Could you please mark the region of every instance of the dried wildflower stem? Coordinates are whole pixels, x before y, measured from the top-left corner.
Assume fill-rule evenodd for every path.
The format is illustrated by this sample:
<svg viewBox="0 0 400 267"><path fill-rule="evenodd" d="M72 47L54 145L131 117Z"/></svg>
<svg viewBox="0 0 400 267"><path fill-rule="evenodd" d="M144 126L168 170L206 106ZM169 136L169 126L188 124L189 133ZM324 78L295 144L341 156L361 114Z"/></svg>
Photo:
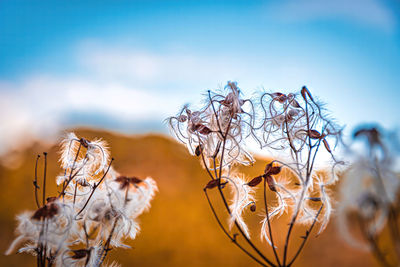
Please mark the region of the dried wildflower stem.
<svg viewBox="0 0 400 267"><path fill-rule="evenodd" d="M306 229L306 233L304 237L303 235L303 240L301 244L293 258L287 265L289 267L290 267L299 255L303 248L314 226L317 221L318 218L322 210L324 205L322 204L319 209L311 225L307 231Z"/></svg>
<svg viewBox="0 0 400 267"><path fill-rule="evenodd" d="M205 187L204 192L205 194L209 205L215 218L216 219L219 226L227 237L237 246L246 254L262 266L269 266L265 264L258 259L252 254L247 250L239 244L236 238L236 235L232 236L229 233L225 228L219 218L216 212L208 195L207 190Z"/></svg>
<svg viewBox="0 0 400 267"><path fill-rule="evenodd" d="M322 113L319 104L315 102L307 88L303 87L301 91L302 101L298 102L296 98L297 94L291 93L287 95L279 92L262 94L260 104L263 114L258 118L257 108L250 99L242 99L236 82L228 82L225 88L226 93L208 93L205 106L199 110L193 111L185 105L176 117L169 118L169 123L174 133L180 141L184 142L192 154L199 156L211 180L207 184L204 190L212 212L223 232L238 245L237 235L243 237L247 250L241 246L246 253L263 265L283 267L290 265L295 261L302 250L310 232L313 228L323 208L327 207L321 230L329 219L330 209L329 198L323 188L333 182L328 183L320 177L314 177L314 164L322 140L329 154L330 149L325 137L329 135L336 137L340 134ZM288 149L293 163L280 163L282 166L271 166L276 160L267 165L263 174L255 177L249 182L240 177L230 177L232 168L235 164L248 165L254 162L252 155L245 150L245 140L249 137L253 137L259 143L261 148L266 148L283 151ZM249 237L249 230L243 218L244 209L250 205L250 210L254 213L256 201L253 188L260 183L264 178L264 197L265 217L261 231L261 238L265 238L272 247L274 256L272 260L266 257ZM270 220L275 216L281 216L287 207L293 207L293 212L287 232L282 256L278 255ZM288 251L293 229L297 221L305 219L312 223L301 245L296 251L293 259L289 261ZM217 187L220 198L229 217L229 229L224 227L208 195L207 190ZM322 205L318 212L306 202L314 192L311 186L317 182L319 186L316 192L320 192ZM292 171L295 177L293 182L282 179L278 183L272 175L278 175L283 165ZM271 212L267 198L267 183L270 190L276 193L279 199L276 207ZM228 202L227 193L223 190L226 184L232 185L234 198L231 205ZM231 228L237 228L238 233L232 235ZM254 126L257 121L261 122L260 126ZM323 129L321 135L316 129ZM328 134L323 132L328 127ZM311 214L309 209L316 213ZM268 101L267 96L271 97Z"/></svg>
<svg viewBox="0 0 400 267"><path fill-rule="evenodd" d="M229 215L231 216L232 214L224 194L221 187L222 167L225 150L226 141L229 130L231 125L232 120L231 116L226 131L223 136L223 140L222 147L220 164L219 169L219 177L218 175L219 181L218 190L223 201L225 207ZM238 223L236 219L235 220L235 225L238 229L241 235L257 254L266 262L271 266L275 266L254 244L246 235L241 227ZM216 166L213 167L216 168Z"/></svg>
<svg viewBox="0 0 400 267"><path fill-rule="evenodd" d="M64 184L62 189L61 192L60 192L58 197L63 196L65 193L65 191L70 183L83 168L85 164L85 162L73 175L72 173L72 169L68 180L65 184Z"/></svg>
<svg viewBox="0 0 400 267"><path fill-rule="evenodd" d="M115 218L112 228L108 237L106 241L105 246L104 244L102 250L100 254L101 255L100 258L101 259L97 266L101 266L105 259L108 253L111 249L110 248L111 241L118 221L120 218L121 217L116 217L118 218Z"/></svg>
<svg viewBox="0 0 400 267"><path fill-rule="evenodd" d="M307 134L308 148L308 155L306 163L306 176L305 183L301 186L303 186L303 191L302 189L300 200L297 206L295 214L292 217L287 234L285 243L284 247L283 262L283 266L286 266L287 256L290 238L291 233L300 211L302 205L306 190L308 186L311 176L311 172L315 158L314 156L310 167L310 161L313 147L311 141L311 137ZM306 97L304 97L305 103L305 115L306 119L307 133L311 131L310 125L310 121L308 107L308 102ZM296 156L296 162L298 162L297 151L292 144L290 147ZM287 131L289 143L291 143L291 140L288 129ZM317 150L314 155L315 156L317 152Z"/></svg>
<svg viewBox="0 0 400 267"><path fill-rule="evenodd" d="M223 139L222 144L221 156L219 168L219 172L217 175L217 167L215 158L214 156L213 162L214 166L213 167L218 180L218 189L220 196L223 201L226 210L231 217L231 213L232 214L221 187L222 167L225 149L227 135L231 124L232 119L231 117L228 126L226 132L221 135ZM257 254L266 262L271 266L276 266L260 251L246 235L235 219L235 225L239 231L241 235ZM248 255L252 258L259 262L259 260L254 257L251 253L246 250L241 246L240 246L235 237L235 244ZM220 222L220 221L212 206L211 202L206 193L206 195L209 203L213 211L213 213L219 223L222 230L226 233L225 229ZM204 164L207 171L211 178L213 177L208 167L205 163L203 153L201 153ZM228 237L232 240L234 239L228 234ZM261 264L264 266L266 264Z"/></svg>
<svg viewBox="0 0 400 267"><path fill-rule="evenodd" d="M76 215L77 216L79 216L85 209L93 195L98 186L99 186L106 176L109 171L110 168L112 163L114 160L114 158L112 158L107 168L99 182L95 184L94 185L90 195L81 209Z"/></svg>
<svg viewBox="0 0 400 267"><path fill-rule="evenodd" d="M42 153L44 154L44 162L45 160L44 166L43 183L43 205L45 205L46 197L46 181L47 165L47 152Z"/></svg>
<svg viewBox="0 0 400 267"><path fill-rule="evenodd" d="M35 173L35 179L33 185L34 183L35 191L34 189L35 197L35 201L38 209L39 207L40 209L40 206L38 198L38 190L37 175L37 171L38 163L40 156L39 154L36 159L35 168L34 175Z"/></svg>
<svg viewBox="0 0 400 267"><path fill-rule="evenodd" d="M237 242L236 236L232 237L222 224L215 210L209 197L207 192L207 188L204 188L204 190L208 203L219 226L222 230L233 243L254 260L258 263L263 266L268 266L263 263L247 250ZM219 183L218 187L220 191L221 196L224 201L225 206L229 214L231 214L231 212L222 191L221 186L221 181L220 177L216 176L218 180L219 178ZM207 172L212 179L213 180L215 180L212 174L207 165L205 162L203 153L201 153L201 156L205 167L207 171ZM216 172L215 175L217 175L217 171L215 158L215 156L213 160L214 166L214 171ZM243 232L239 225L236 222L236 225L243 236L246 238L246 237Z"/></svg>
<svg viewBox="0 0 400 267"><path fill-rule="evenodd" d="M275 258L279 267L281 264L277 253L275 244L273 238L271 225L270 221L268 205L266 193L266 185L267 181L268 180L264 179L263 187L264 195L264 202L265 210L269 232L269 236L270 238L271 244Z"/></svg>
<svg viewBox="0 0 400 267"><path fill-rule="evenodd" d="M271 266L274 267L277 266L269 260L254 244L246 235L239 224L238 223L236 219L235 219L234 223L237 228L242 236L246 241L259 256L266 262ZM231 212L229 206L227 202L224 194L219 185L218 188L221 197L223 201L225 207L229 215L231 216L232 213Z"/></svg>

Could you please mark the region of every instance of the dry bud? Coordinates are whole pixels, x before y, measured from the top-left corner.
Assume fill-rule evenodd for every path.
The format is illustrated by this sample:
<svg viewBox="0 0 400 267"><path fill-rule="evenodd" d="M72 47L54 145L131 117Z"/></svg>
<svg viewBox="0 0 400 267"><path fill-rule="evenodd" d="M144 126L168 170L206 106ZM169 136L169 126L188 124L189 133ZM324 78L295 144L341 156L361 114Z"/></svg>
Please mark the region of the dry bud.
<svg viewBox="0 0 400 267"><path fill-rule="evenodd" d="M195 150L195 154L196 156L200 156L203 151L203 147L200 143L196 148Z"/></svg>

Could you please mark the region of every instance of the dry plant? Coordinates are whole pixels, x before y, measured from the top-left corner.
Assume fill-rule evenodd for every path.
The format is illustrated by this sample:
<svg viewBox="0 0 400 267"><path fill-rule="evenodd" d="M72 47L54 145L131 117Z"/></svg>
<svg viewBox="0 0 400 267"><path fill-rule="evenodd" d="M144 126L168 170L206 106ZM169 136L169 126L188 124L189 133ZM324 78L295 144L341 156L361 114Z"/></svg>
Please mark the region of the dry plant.
<svg viewBox="0 0 400 267"><path fill-rule="evenodd" d="M400 208L398 196L400 187L399 164L399 154L400 148L395 134L386 132L377 126L365 126L356 130L353 136L354 142L348 152L349 155L353 155L353 161L344 174L340 192L341 199L338 209L338 218L339 228L343 236L351 245L364 250L371 251L379 262L384 266L398 266L400 262L400 248L399 215ZM361 230L361 236L356 237L350 229L355 225Z"/></svg>
<svg viewBox="0 0 400 267"><path fill-rule="evenodd" d="M264 93L256 100L242 98L241 93L235 82L228 82L227 86L219 92L208 91L203 108L195 111L186 106L174 117L169 118L170 127L178 139L187 145L189 151L200 158L210 180L203 190L219 226L225 234L237 247L262 266L291 266L297 258L304 246L314 226L319 222L319 233L325 228L329 220L332 208L328 187L337 181L335 168L339 163L333 155L332 151L340 138L341 132L338 128L326 115L320 103L315 100L307 88L303 87L299 94ZM249 138L257 141L262 149L279 150L285 160L274 160L266 165L264 172L248 180L232 168L236 165L251 165L254 161L252 155L247 151L246 142ZM263 207L260 235L261 239L266 241L273 250L273 257L268 257L256 244L250 234L255 229L249 229L242 214L249 210L253 213L260 202ZM290 219L281 256L278 252L278 244L274 241L271 221L286 212L290 213ZM299 246L292 253L288 253L290 240L294 238L292 234L295 225L306 225L307 229ZM224 223L209 195L209 190L216 190L228 215L228 223ZM330 165L326 171L316 171L315 164L322 149L330 156ZM256 190L263 190L263 198L257 199ZM231 193L227 192L225 188L231 188ZM269 202L270 197L275 201ZM281 175L284 171L288 175Z"/></svg>
<svg viewBox="0 0 400 267"><path fill-rule="evenodd" d="M134 239L139 231L137 218L140 214L149 209L150 203L157 189L155 181L149 177L143 180L136 177L128 177L119 175L113 168L105 142L100 140L89 141L70 132L62 143L60 162L64 172L56 178L57 185L61 188L57 196L47 197L46 192L46 185L47 153L44 153L44 165L43 182L39 185L38 176L38 169L39 155L36 161L34 185L35 200L37 207L37 211L27 211L17 216L18 223L17 232L18 236L12 243L6 254L10 254L23 243L18 252L32 253L37 258L37 266L101 266L111 248L130 247L122 243L127 238Z"/></svg>

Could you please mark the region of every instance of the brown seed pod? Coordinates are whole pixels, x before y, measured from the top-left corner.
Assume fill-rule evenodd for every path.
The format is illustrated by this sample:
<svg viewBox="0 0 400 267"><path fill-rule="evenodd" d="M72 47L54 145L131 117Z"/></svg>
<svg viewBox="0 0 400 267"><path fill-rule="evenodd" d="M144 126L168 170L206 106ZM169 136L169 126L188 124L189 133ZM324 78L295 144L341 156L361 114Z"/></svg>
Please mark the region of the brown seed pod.
<svg viewBox="0 0 400 267"><path fill-rule="evenodd" d="M308 135L311 139L320 139L321 137L321 135L318 131L314 130L309 130Z"/></svg>
<svg viewBox="0 0 400 267"><path fill-rule="evenodd" d="M211 133L212 131L211 129L206 126L202 125L198 128L198 132L203 135L207 135Z"/></svg>
<svg viewBox="0 0 400 267"><path fill-rule="evenodd" d="M205 189L212 189L218 186L220 182L220 179L216 179L209 181L206 186Z"/></svg>
<svg viewBox="0 0 400 267"><path fill-rule="evenodd" d="M329 153L333 153L332 152L328 143L325 138L324 140L323 138L323 143L326 149Z"/></svg>
<svg viewBox="0 0 400 267"><path fill-rule="evenodd" d="M275 175L279 174L281 170L281 166L276 166L272 167L269 173L271 175Z"/></svg>
<svg viewBox="0 0 400 267"><path fill-rule="evenodd" d="M270 163L266 165L264 172L266 174L268 174L270 171L272 167L273 162L270 162Z"/></svg>
<svg viewBox="0 0 400 267"><path fill-rule="evenodd" d="M248 186L253 187L257 186L262 180L262 176L258 176L254 178L249 182L247 184Z"/></svg>
<svg viewBox="0 0 400 267"><path fill-rule="evenodd" d="M266 181L270 190L275 192L277 191L275 186L275 182L272 176L268 175L266 177Z"/></svg>
<svg viewBox="0 0 400 267"><path fill-rule="evenodd" d="M268 164L267 164L264 173L265 171L265 175L275 175L279 174L281 170L281 166L273 166L273 162L272 162Z"/></svg>
<svg viewBox="0 0 400 267"><path fill-rule="evenodd" d="M195 150L195 154L196 156L200 156L203 150L203 147L200 143L196 148Z"/></svg>

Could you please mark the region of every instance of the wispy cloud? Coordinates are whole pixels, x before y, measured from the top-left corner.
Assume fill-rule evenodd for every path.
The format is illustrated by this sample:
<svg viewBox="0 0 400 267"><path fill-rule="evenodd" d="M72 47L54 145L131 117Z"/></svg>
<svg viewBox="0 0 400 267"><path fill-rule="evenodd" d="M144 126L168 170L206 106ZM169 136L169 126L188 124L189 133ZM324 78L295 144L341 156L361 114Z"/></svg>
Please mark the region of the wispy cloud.
<svg viewBox="0 0 400 267"><path fill-rule="evenodd" d="M236 76L243 76L249 72L247 62L242 62L236 57L209 53L203 56L200 52L174 50L162 52L140 48L119 46L112 44L105 44L89 41L84 41L79 47L77 55L77 61L93 74L104 79L121 80L137 84L168 84L172 83L177 84L188 84L206 79L208 81L217 80L219 81L229 79Z"/></svg>
<svg viewBox="0 0 400 267"><path fill-rule="evenodd" d="M108 119L112 118L116 121L128 124L139 124L158 119L162 125L162 119L174 111L179 102L172 99L164 101L169 98L167 91L163 94L147 88L134 88L115 82L103 83L95 80L73 77L40 76L28 78L22 82L12 84L3 82L0 86L2 93L0 100L0 111L2 115L0 122L0 155L8 151L18 149L30 143L34 140L40 140L44 138L52 141L59 131L66 126L61 124L72 114L105 114ZM75 116L75 124L80 122L79 116Z"/></svg>
<svg viewBox="0 0 400 267"><path fill-rule="evenodd" d="M290 22L333 19L350 21L359 24L387 32L391 32L396 28L397 24L396 16L389 6L387 1L375 0L299 0L286 0L273 5L269 6L269 14L282 20Z"/></svg>

